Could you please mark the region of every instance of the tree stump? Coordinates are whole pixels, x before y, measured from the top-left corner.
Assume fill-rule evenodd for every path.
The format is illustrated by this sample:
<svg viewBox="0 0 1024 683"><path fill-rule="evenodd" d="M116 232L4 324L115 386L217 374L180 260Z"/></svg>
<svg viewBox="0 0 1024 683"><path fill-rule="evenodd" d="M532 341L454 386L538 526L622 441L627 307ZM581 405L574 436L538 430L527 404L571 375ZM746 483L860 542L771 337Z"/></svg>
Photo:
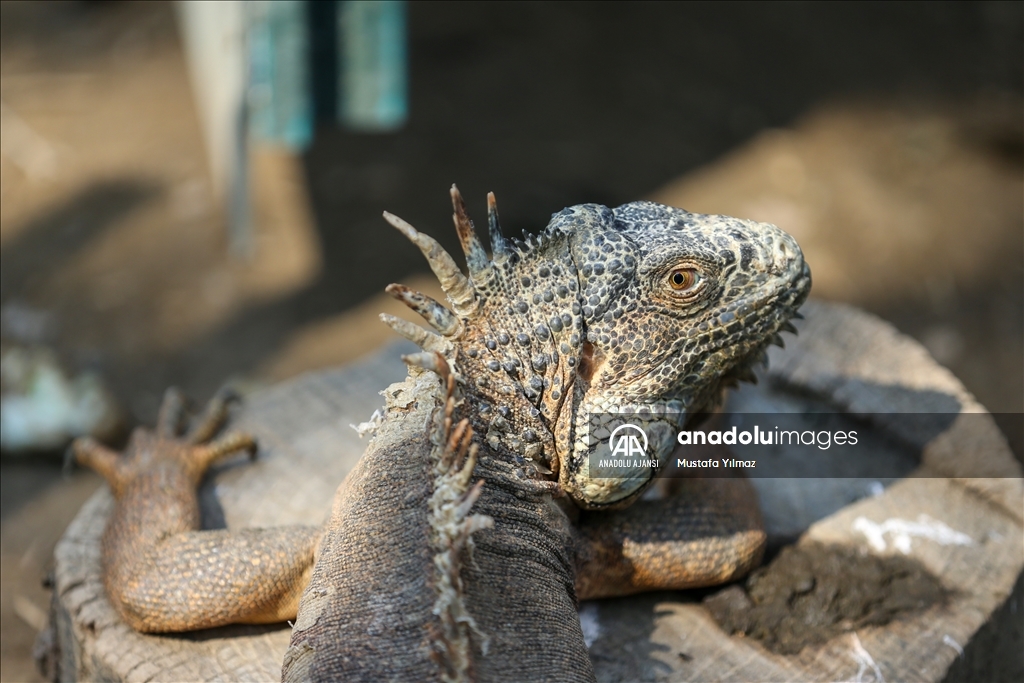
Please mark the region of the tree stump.
<svg viewBox="0 0 1024 683"><path fill-rule="evenodd" d="M1024 493L1020 467L990 416L964 387L917 344L880 320L851 308L809 301L798 338L787 338L788 349L773 349L767 382L735 392L728 406L739 413L823 406L869 422L862 427L900 445L879 447L877 456L896 463L910 449L908 464L882 483L857 478L857 464L837 463L846 479L830 479L827 470L817 479L756 479L772 548L795 541L796 549L849 549L853 557L904 558L938 579L948 598L926 609L902 614L887 623L855 626L791 654L780 654L751 637L729 636L694 593L656 593L581 604L581 618L599 680L757 681L766 680L941 680L983 670L993 636L1012 632L990 618L1008 619L1007 603L1024 566ZM318 522L326 517L333 492L366 447L350 426L366 420L383 402L377 393L406 374L398 356L410 349L398 343L353 366L309 374L253 395L231 425L257 435L261 449L256 463L230 462L211 473L201 490L205 526L235 528ZM102 489L82 509L57 546L52 624L58 679L136 681L277 680L290 633L288 624L266 627L227 627L180 635L142 636L122 623L106 599L100 576L100 539L113 499ZM934 520L960 536L910 536L902 542L889 532L901 522ZM899 414L951 413L941 430L924 432ZM877 478L874 470L860 469L863 477Z"/></svg>

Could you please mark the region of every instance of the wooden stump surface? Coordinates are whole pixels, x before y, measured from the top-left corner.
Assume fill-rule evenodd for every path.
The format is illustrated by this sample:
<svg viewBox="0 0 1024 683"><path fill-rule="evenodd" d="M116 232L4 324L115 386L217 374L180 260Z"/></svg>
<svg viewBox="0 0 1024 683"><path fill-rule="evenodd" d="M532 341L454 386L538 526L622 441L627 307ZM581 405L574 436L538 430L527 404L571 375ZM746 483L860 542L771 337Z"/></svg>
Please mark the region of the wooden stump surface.
<svg viewBox="0 0 1024 683"><path fill-rule="evenodd" d="M769 382L737 392L730 400L731 410L754 412L791 409L802 401L822 402L852 415L873 415L871 428L921 448L910 477L894 476L884 490L867 496L864 479L757 479L769 537L777 541L801 534L798 544L831 543L869 551L869 541L856 520L937 520L971 539L965 546L915 538L906 554L938 577L953 596L947 603L883 626L861 628L789 656L773 654L754 641L724 634L700 602L687 593L657 593L582 604L581 615L599 680L748 681L777 680L942 680L963 649L969 651L976 633L1007 601L1024 565L1024 492L1020 468L990 416L959 417L937 435L915 433L913 424L886 414L984 412L973 397L919 345L880 320L852 308L809 301L799 338L787 338L787 350L772 348ZM231 426L257 435L261 448L255 464L239 459L212 472L201 489L204 526L236 528L319 522L325 518L333 492L366 447L349 425L365 421L383 402L378 392L406 375L398 356L412 349L397 343L348 367L308 374L251 396ZM105 597L100 576L100 538L113 501L104 488L83 507L56 548L53 623L60 680L166 681L278 680L290 626L228 627L174 636L141 636L122 623ZM890 542L878 555L900 553ZM878 458L895 458L880 448Z"/></svg>

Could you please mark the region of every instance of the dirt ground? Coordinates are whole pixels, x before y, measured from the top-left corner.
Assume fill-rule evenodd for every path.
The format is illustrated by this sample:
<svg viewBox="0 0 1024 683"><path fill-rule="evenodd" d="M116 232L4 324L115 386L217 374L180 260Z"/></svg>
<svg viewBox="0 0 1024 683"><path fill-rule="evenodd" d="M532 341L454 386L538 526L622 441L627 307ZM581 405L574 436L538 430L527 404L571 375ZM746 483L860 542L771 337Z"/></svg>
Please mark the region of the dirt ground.
<svg viewBox="0 0 1024 683"><path fill-rule="evenodd" d="M487 190L496 191L505 230L539 229L553 211L578 202L616 204L649 196L696 211L727 213L774 222L798 237L815 275L814 296L856 303L918 339L996 414L1024 412L1024 11L1019 3L755 5L701 4L415 3L410 8L411 119L404 129L389 135L358 135L322 121L312 148L300 157L259 149L253 162L257 251L247 262L227 257L223 215L212 187L172 8L169 3L0 3L0 98L3 104L0 164L0 315L3 345L48 345L72 373L93 370L105 380L130 424L151 422L164 387L174 384L199 401L228 380L250 388L360 356L390 337L374 314L397 308L378 293L392 280L430 288L419 255L379 218L387 208L457 249L446 189L456 181L479 217ZM55 540L99 480L84 472L61 478L59 454L3 455L0 557L0 678L6 681L40 680L31 663L30 650L49 598L41 584Z"/></svg>
<svg viewBox="0 0 1024 683"><path fill-rule="evenodd" d="M872 625L883 625L907 613L924 610L945 599L944 590L938 579L910 559L898 557L881 558L858 553L855 549L808 544L786 547L771 564L756 570L744 583L746 588L734 585L706 598L704 604L726 633L739 634L759 640L770 651L781 654L795 654L808 644L823 643L841 633Z"/></svg>

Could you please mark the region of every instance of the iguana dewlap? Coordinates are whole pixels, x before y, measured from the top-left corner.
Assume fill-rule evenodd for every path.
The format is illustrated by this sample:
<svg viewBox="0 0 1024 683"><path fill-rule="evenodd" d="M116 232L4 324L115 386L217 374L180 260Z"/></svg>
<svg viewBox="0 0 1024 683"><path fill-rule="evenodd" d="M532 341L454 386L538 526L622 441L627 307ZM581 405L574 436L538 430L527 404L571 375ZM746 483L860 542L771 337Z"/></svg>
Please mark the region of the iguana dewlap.
<svg viewBox="0 0 1024 683"><path fill-rule="evenodd" d="M170 392L155 433L137 432L124 459L91 442L76 442L77 459L105 474L118 501L103 541L105 587L119 613L135 628L150 632L182 631L231 623L267 623L297 617L283 671L284 680L593 680L576 609L577 599L707 585L740 577L759 562L764 540L752 492L734 480L679 480L673 496L638 501L655 471L613 482L590 476L588 457L595 446L592 416L625 411L643 414L657 459L668 458L673 431L717 406L724 385L746 378L808 294L810 273L794 240L773 226L639 202L613 209L587 204L560 211L540 235L509 241L501 233L492 195L488 197L492 256L486 254L453 187L454 220L469 264L468 278L436 242L389 214L386 218L420 247L448 295L450 308L396 284L387 289L423 316L436 333L385 315L385 321L425 350L407 358L411 376L385 390L386 411L363 458L340 486L325 526L242 531L199 531L195 486L213 459L254 444L241 434L210 441L225 416L222 401L184 437L179 437L180 401Z"/></svg>

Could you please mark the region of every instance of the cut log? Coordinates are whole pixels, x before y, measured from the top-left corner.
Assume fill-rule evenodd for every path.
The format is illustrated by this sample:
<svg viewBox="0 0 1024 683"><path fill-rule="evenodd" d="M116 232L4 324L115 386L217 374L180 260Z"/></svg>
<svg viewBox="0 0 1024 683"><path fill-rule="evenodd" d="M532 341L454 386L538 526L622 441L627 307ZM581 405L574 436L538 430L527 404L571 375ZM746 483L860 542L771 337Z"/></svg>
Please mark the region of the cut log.
<svg viewBox="0 0 1024 683"><path fill-rule="evenodd" d="M657 593L582 604L581 618L599 680L759 681L764 680L943 680L945 676L968 678L983 670L992 632L1020 633L990 620L1020 618L1006 607L1024 564L1024 493L1020 468L991 417L949 372L934 362L920 346L878 319L848 307L809 302L799 336L773 352L767 382L738 391L730 401L731 410L754 412L771 405L810 409L824 405L867 421L864 426L917 456L884 487L850 476L850 463L842 463L845 479L756 479L772 544L777 548L799 536L795 547L809 553L821 548L913 564L940 583L946 597L928 608L900 614L885 623L855 625L791 654L781 654L752 637L737 637L724 631L698 597L688 593ZM232 462L211 473L201 490L205 526L236 528L319 522L326 514L335 488L361 455L364 445L350 426L366 420L383 402L377 393L406 374L398 357L409 349L396 344L353 366L306 375L252 396L231 426L255 433L261 446L256 463ZM175 636L141 636L122 623L105 597L100 576L100 538L113 501L103 489L84 506L56 548L53 631L59 679L134 681L277 680L290 635L290 626L229 627ZM917 422L888 416L925 413L952 414L939 431L922 430ZM902 522L948 529L950 534L904 534L906 541L896 538ZM862 468L862 477L877 478L876 472ZM1000 652L1014 651L1003 637Z"/></svg>

